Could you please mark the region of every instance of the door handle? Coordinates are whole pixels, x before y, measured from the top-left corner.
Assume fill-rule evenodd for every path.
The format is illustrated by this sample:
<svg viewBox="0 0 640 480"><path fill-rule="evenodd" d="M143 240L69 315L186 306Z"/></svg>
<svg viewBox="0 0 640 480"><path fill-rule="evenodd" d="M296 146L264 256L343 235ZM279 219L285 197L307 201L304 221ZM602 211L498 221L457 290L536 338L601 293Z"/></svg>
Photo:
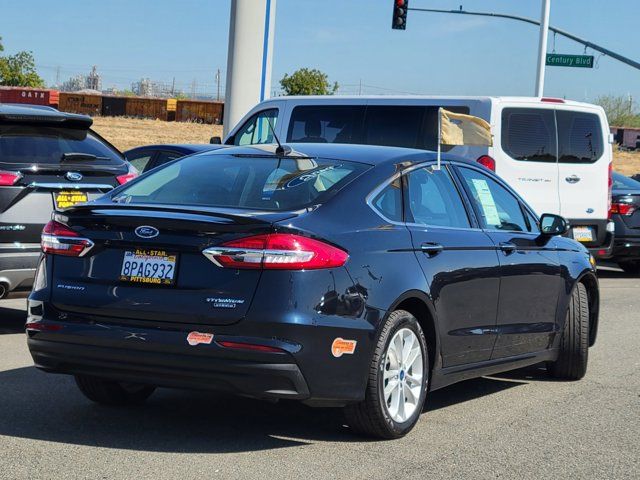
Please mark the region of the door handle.
<svg viewBox="0 0 640 480"><path fill-rule="evenodd" d="M574 174L565 178L566 182L573 184L574 184L580 181L581 179L581 178Z"/></svg>
<svg viewBox="0 0 640 480"><path fill-rule="evenodd" d="M422 252L426 253L427 255L432 256L436 255L444 250L444 248L442 245L434 243L423 243L420 248Z"/></svg>
<svg viewBox="0 0 640 480"><path fill-rule="evenodd" d="M516 244L515 244L511 242L501 242L499 245L499 249L508 255L509 254L513 253L517 248Z"/></svg>

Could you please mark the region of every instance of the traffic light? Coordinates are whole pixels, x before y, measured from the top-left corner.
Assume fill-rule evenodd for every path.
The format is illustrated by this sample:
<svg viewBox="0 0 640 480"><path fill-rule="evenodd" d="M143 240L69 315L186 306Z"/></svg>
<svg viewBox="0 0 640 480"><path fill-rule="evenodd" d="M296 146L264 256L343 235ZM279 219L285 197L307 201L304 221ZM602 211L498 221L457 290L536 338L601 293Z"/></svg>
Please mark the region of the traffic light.
<svg viewBox="0 0 640 480"><path fill-rule="evenodd" d="M392 29L406 30L406 23L408 4L409 0L393 0L394 3L393 8L394 8L393 12Z"/></svg>

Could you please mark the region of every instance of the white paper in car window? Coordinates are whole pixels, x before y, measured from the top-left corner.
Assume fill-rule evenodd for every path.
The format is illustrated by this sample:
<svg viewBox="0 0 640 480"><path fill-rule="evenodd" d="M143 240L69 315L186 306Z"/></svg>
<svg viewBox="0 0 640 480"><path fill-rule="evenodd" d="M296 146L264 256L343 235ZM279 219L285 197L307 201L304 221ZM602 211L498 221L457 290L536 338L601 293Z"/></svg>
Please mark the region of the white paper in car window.
<svg viewBox="0 0 640 480"><path fill-rule="evenodd" d="M487 181L483 179L472 179L472 182L475 189L485 217L487 225L500 226L501 222L495 202L488 185Z"/></svg>

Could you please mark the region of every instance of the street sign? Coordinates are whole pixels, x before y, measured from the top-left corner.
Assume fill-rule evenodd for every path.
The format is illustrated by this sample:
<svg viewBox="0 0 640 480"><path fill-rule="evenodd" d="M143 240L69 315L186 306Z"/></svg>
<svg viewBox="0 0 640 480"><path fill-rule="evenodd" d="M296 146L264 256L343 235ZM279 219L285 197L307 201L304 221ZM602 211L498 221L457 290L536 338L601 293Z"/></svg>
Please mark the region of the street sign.
<svg viewBox="0 0 640 480"><path fill-rule="evenodd" d="M556 54L551 53L546 55L546 65L549 66L571 67L586 68L593 68L594 56L588 55L578 55Z"/></svg>

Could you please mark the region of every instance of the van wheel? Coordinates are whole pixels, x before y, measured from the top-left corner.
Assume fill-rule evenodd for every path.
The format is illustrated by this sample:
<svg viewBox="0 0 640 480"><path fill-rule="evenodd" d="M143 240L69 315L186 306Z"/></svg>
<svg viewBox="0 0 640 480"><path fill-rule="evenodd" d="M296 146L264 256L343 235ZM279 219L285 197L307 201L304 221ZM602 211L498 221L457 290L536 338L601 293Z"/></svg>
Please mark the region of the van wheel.
<svg viewBox="0 0 640 480"><path fill-rule="evenodd" d="M568 380L578 380L584 377L587 369L589 336L589 308L588 295L584 284L578 283L573 291L570 301L560 343L560 350L558 359L554 362L549 362L547 370L552 377Z"/></svg>
<svg viewBox="0 0 640 480"><path fill-rule="evenodd" d="M97 403L108 405L126 405L142 403L154 392L155 387L137 384L113 381L84 375L75 375L76 383L82 393L89 399Z"/></svg>
<svg viewBox="0 0 640 480"><path fill-rule="evenodd" d="M640 274L640 261L634 260L636 261L622 261L618 262L618 266L626 273L635 275Z"/></svg>
<svg viewBox="0 0 640 480"><path fill-rule="evenodd" d="M422 330L416 318L407 311L397 310L390 314L381 331L368 373L368 380L364 401L346 406L344 410L348 425L357 433L384 439L398 438L407 434L415 425L419 419L426 395L429 367L427 344Z"/></svg>

